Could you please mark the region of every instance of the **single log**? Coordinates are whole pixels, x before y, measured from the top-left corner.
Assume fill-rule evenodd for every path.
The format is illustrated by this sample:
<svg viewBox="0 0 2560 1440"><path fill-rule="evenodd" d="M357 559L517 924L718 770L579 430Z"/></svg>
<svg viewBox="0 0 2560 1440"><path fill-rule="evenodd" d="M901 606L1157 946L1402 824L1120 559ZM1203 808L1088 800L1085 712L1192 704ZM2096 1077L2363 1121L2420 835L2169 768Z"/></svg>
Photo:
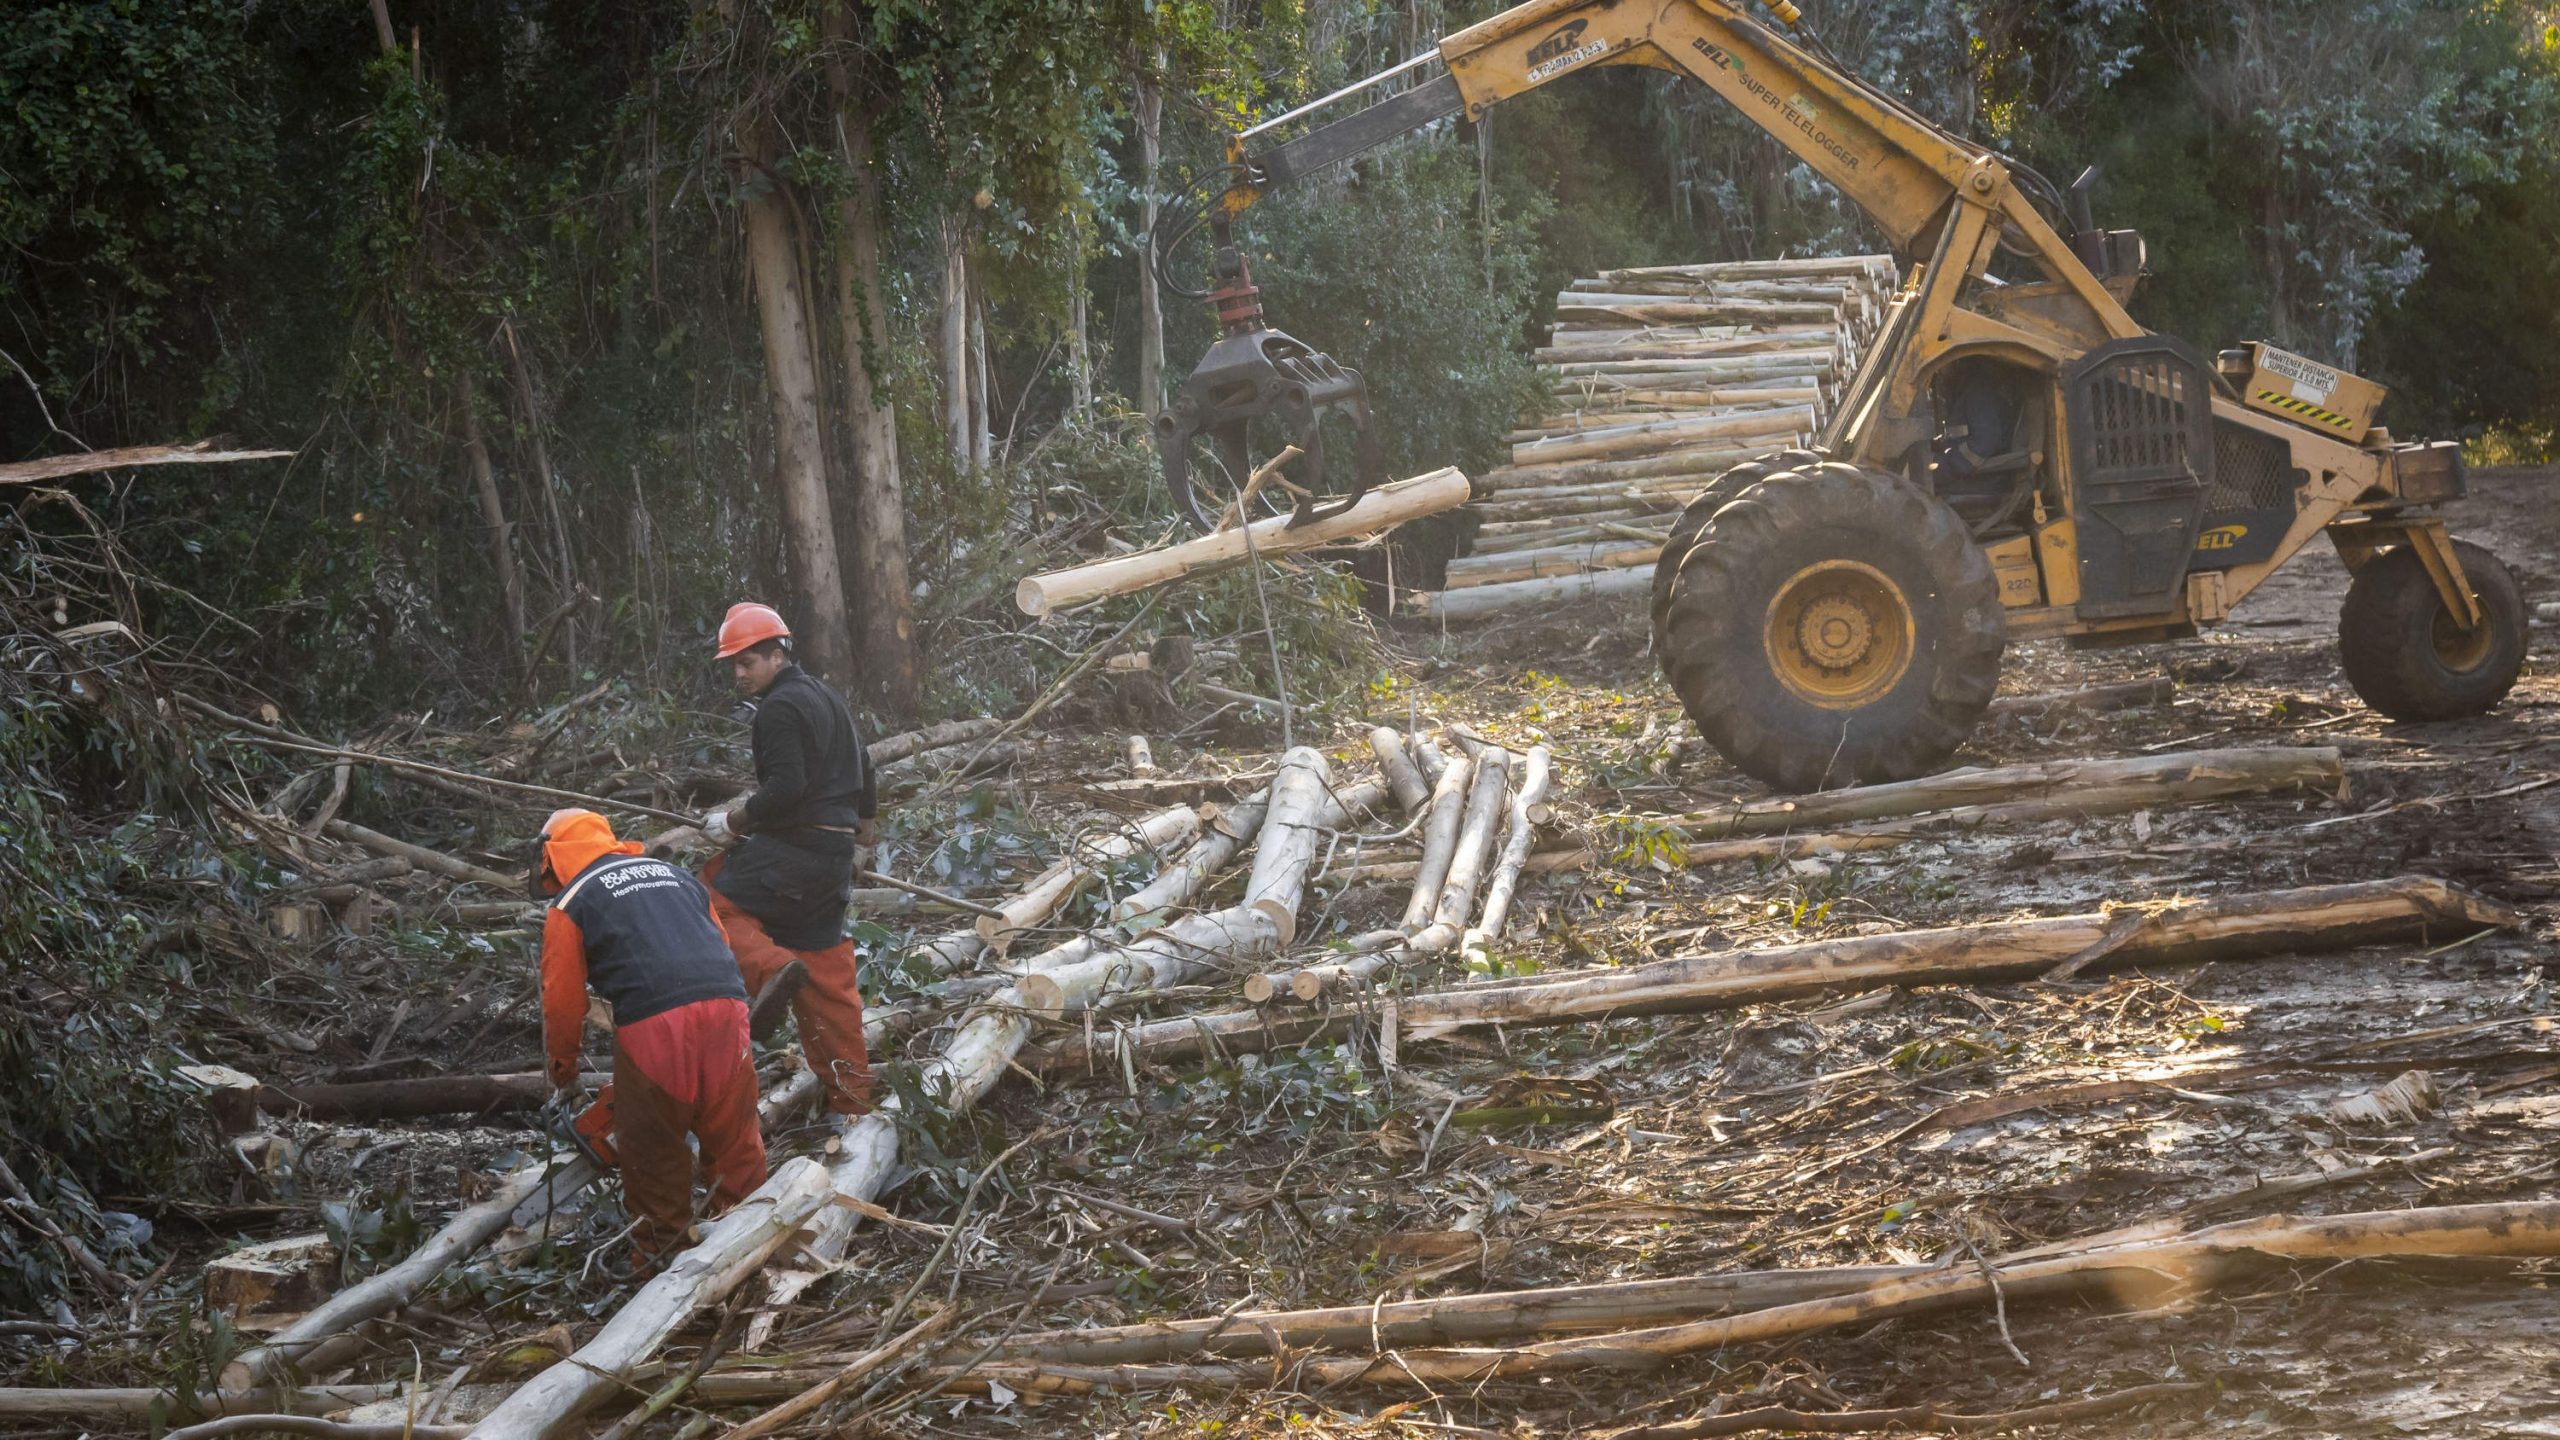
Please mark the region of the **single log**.
<svg viewBox="0 0 2560 1440"><path fill-rule="evenodd" d="M1414 733L1407 738L1417 765L1426 781L1436 787L1449 763L1448 759L1433 740L1426 734Z"/></svg>
<svg viewBox="0 0 2560 1440"><path fill-rule="evenodd" d="M1150 916L1159 916L1191 898L1209 879L1231 863L1236 855L1259 834L1268 810L1268 787L1246 800L1223 808L1203 819L1198 836L1175 862L1159 870L1157 876L1146 886L1114 903L1108 915L1113 924L1124 924Z"/></svg>
<svg viewBox="0 0 2560 1440"><path fill-rule="evenodd" d="M2098 685L2077 690L1995 698L1986 714L1995 718L2014 715L2040 716L2061 711L2077 710L2098 712L2140 708L2167 703L2175 698L2176 684L2172 677L2162 676L2149 679Z"/></svg>
<svg viewBox="0 0 2560 1440"><path fill-rule="evenodd" d="M1000 1345L992 1358L999 1363L1035 1361L1098 1365L1268 1355L1275 1341L1296 1350L1428 1345L1534 1335L1605 1331L1709 1315L1750 1311L1854 1292L1883 1281L1927 1272L1921 1266L1862 1266L1831 1269L1762 1270L1485 1293L1315 1309L1241 1312L1236 1315L1087 1329L1027 1333Z"/></svg>
<svg viewBox="0 0 2560 1440"><path fill-rule="evenodd" d="M1242 900L1243 907L1267 909L1278 931L1284 949L1295 933L1297 915L1308 869L1338 807L1332 804L1330 767L1321 753L1309 747L1298 747L1285 754L1271 787L1267 813Z"/></svg>
<svg viewBox="0 0 2560 1440"><path fill-rule="evenodd" d="M1414 875L1414 885L1400 924L1407 934L1417 932L1429 923L1455 853L1472 781L1473 760L1462 754L1445 765L1435 785L1423 834L1423 852Z"/></svg>
<svg viewBox="0 0 2560 1440"><path fill-rule="evenodd" d="M1489 504L1590 492L1592 487L1629 480L1695 475L1711 478L1732 465L1750 458L1754 452L1735 443L1697 448L1681 448L1633 460L1581 461L1502 468L1486 472L1476 487L1485 498L1470 509L1481 512Z"/></svg>
<svg viewBox="0 0 2560 1440"><path fill-rule="evenodd" d="M2560 1202L2532 1201L2309 1217L2278 1216L2213 1227L2177 1238L2039 1259L1942 1268L1882 1278L1854 1291L1670 1325L1571 1337L1511 1348L1398 1348L1384 1355L1294 1357L1290 1383L1307 1390L1354 1384L1432 1387L1551 1376L1593 1370L1644 1371L1677 1357L1976 1304L2094 1295L2116 1305L2151 1307L2194 1296L2222 1283L2259 1274L2268 1261L2341 1263L2358 1259L2537 1258L2560 1254ZM1266 1385L1272 1376L1269 1361L1092 1367L1034 1362L981 1365L972 1378L1029 1393L1082 1393L1104 1386L1124 1391L1178 1384L1204 1388Z"/></svg>
<svg viewBox="0 0 2560 1440"><path fill-rule="evenodd" d="M2331 951L2394 939L2515 927L2523 917L2504 905L2425 876L2221 897L2154 913L2122 911L1834 940L1679 958L1595 975L1581 972L1413 994L1398 1000L1401 1039L1420 1040L1478 1024L1545 1025L1619 1016L1716 1010L1843 990L2032 978L2085 953L2091 970L2216 958L2238 959ZM1036 1069L1116 1069L1123 1061L1165 1064L1218 1050L1240 1052L1297 1044L1342 1031L1354 1018L1341 1012L1277 1016L1258 1008L1132 1026L1114 1035L1061 1040L1025 1061Z"/></svg>
<svg viewBox="0 0 2560 1440"><path fill-rule="evenodd" d="M638 1292L579 1351L541 1372L471 1428L475 1440L544 1440L584 1408L617 1388L623 1375L650 1357L704 1305L717 1301L758 1268L833 1196L825 1168L805 1157L785 1162L763 1185L707 1227L702 1239Z"/></svg>
<svg viewBox="0 0 2560 1440"><path fill-rule="evenodd" d="M1105 865L1142 851L1160 853L1191 838L1198 833L1199 814L1189 806L1171 806L1150 815L1127 827L1099 837L1080 836L1070 845L1070 852L1017 895L997 906L998 915L980 917L976 931L992 952L1002 956L1022 934L1051 920Z"/></svg>
<svg viewBox="0 0 2560 1440"><path fill-rule="evenodd" d="M1601 570L1653 565L1662 552L1662 541L1609 540L1454 560L1447 567L1446 588L1455 589Z"/></svg>
<svg viewBox="0 0 2560 1440"><path fill-rule="evenodd" d="M2344 796L2345 781L2341 753L2335 748L2246 747L2105 760L2063 760L1984 769L1961 769L1915 780L1728 805L1681 815L1673 822L1684 834L1699 838L1768 833L1856 821L1962 809L1980 818L2022 818L2021 805L2046 814L2070 814L2084 807L2159 804L2299 789Z"/></svg>
<svg viewBox="0 0 2560 1440"><path fill-rule="evenodd" d="M1414 761L1408 756L1398 732L1387 726L1372 727L1369 737L1371 749L1380 766L1382 776L1399 809L1410 815L1418 811L1429 801L1431 792Z"/></svg>
<svg viewBox="0 0 2560 1440"><path fill-rule="evenodd" d="M331 819L323 829L332 838L356 844L382 855L404 858L418 868L467 883L475 883L506 890L520 891L525 883L523 877L509 877L431 849L398 839L343 820Z"/></svg>
<svg viewBox="0 0 2560 1440"><path fill-rule="evenodd" d="M1520 786L1513 798L1500 859L1487 886L1481 917L1461 938L1461 957L1470 971L1480 973L1489 966L1489 944L1501 934L1522 868L1527 862L1544 809L1550 774L1551 756L1548 747L1537 744L1526 753Z"/></svg>
<svg viewBox="0 0 2560 1440"><path fill-rule="evenodd" d="M157 1409L175 1409L180 1399L167 1390L155 1387L0 1387L0 1418L29 1420L82 1418L141 1419ZM397 1382L317 1386L289 1389L228 1390L197 1394L186 1401L194 1410L216 1414L328 1413L375 1402L399 1394L404 1387Z"/></svg>
<svg viewBox="0 0 2560 1440"><path fill-rule="evenodd" d="M866 746L867 755L875 764L883 765L931 751L989 738L1004 730L1006 722L991 717L946 722L882 738Z"/></svg>
<svg viewBox="0 0 2560 1440"><path fill-rule="evenodd" d="M1446 622L1461 622L1480 619L1524 606L1561 604L1644 595L1650 590L1651 571L1641 568L1624 568L1476 586L1458 590L1420 593L1411 597L1421 617Z"/></svg>
<svg viewBox="0 0 2560 1440"><path fill-rule="evenodd" d="M1143 778L1153 776L1156 772L1156 766L1148 739L1144 734L1131 734L1124 740L1124 759L1131 776Z"/></svg>
<svg viewBox="0 0 2560 1440"><path fill-rule="evenodd" d="M1695 442L1731 436L1765 436L1780 428L1809 429L1816 421L1810 405L1644 425L1624 426L1513 446L1513 464L1519 467L1646 454Z"/></svg>
<svg viewBox="0 0 2560 1440"><path fill-rule="evenodd" d="M1070 605L1168 583L1188 575L1241 563L1248 557L1248 535L1253 553L1271 557L1363 537L1466 503L1470 488L1466 476L1452 467L1377 488L1340 515L1293 528L1284 516L1153 550L1023 579L1017 588L1016 604L1026 614L1039 618Z"/></svg>
<svg viewBox="0 0 2560 1440"><path fill-rule="evenodd" d="M334 1084L261 1085L256 1092L256 1107L272 1115L301 1115L312 1119L361 1121L422 1118L430 1116L517 1113L539 1109L552 1093L548 1078L539 1071L503 1074L449 1074L410 1079Z"/></svg>

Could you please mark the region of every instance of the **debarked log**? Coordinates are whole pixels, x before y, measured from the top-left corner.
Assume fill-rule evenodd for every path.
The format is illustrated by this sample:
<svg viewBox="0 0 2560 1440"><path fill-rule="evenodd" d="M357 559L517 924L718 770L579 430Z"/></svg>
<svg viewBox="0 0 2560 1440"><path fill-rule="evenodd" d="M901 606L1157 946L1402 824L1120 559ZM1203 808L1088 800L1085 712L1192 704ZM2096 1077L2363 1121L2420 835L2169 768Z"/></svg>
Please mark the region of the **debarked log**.
<svg viewBox="0 0 2560 1440"><path fill-rule="evenodd" d="M1016 588L1016 604L1024 613L1038 618L1072 605L1169 583L1188 575L1242 563L1251 554L1275 556L1358 539L1464 504L1471 494L1467 477L1455 468L1447 468L1376 488L1343 513L1293 528L1288 517L1277 517L1233 530L1055 572L1025 577Z"/></svg>

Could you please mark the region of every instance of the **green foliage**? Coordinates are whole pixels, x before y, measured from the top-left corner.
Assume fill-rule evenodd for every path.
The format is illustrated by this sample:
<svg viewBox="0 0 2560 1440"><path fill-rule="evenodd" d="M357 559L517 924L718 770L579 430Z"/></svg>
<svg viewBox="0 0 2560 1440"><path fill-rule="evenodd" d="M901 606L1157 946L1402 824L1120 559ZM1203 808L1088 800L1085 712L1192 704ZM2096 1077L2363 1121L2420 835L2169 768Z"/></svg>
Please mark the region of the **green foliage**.
<svg viewBox="0 0 2560 1440"><path fill-rule="evenodd" d="M1520 344L1532 303L1534 211L1516 213L1498 198L1488 218L1478 204L1475 156L1455 146L1417 148L1336 182L1308 184L1265 201L1249 217L1251 263L1275 324L1363 373L1380 425L1387 473L1405 476L1448 463L1480 471L1499 456L1501 438L1531 394L1533 376Z"/></svg>

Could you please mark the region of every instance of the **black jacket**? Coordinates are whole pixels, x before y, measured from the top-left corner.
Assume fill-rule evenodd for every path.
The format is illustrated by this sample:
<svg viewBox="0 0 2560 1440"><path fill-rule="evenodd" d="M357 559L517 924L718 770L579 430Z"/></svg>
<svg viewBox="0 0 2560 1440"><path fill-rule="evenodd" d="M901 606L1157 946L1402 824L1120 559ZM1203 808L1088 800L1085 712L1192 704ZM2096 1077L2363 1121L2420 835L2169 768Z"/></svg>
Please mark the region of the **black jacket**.
<svg viewBox="0 0 2560 1440"><path fill-rule="evenodd" d="M796 665L787 667L757 702L751 730L758 789L743 805L747 832L798 843L812 838L803 833L815 826L848 829L877 813L876 777L847 703L831 688Z"/></svg>
<svg viewBox="0 0 2560 1440"><path fill-rule="evenodd" d="M546 909L540 982L548 1067L554 1084L568 1084L577 1074L585 992L589 987L611 1003L617 1028L700 1000L746 997L739 968L704 888L692 875L664 861L635 855L606 855L587 866Z"/></svg>

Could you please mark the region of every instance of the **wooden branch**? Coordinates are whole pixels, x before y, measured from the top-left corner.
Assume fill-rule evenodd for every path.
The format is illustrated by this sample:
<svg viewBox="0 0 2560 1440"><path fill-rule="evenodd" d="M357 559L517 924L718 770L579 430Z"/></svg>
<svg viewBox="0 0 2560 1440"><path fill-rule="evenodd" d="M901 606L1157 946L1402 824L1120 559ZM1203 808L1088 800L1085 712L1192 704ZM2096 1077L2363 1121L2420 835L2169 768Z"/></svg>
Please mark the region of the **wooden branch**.
<svg viewBox="0 0 2560 1440"><path fill-rule="evenodd" d="M283 1434L317 1436L325 1440L460 1440L470 1432L463 1426L420 1425L401 1422L350 1422L286 1413L232 1415L167 1431L161 1440L213 1440L239 1434Z"/></svg>
<svg viewBox="0 0 2560 1440"><path fill-rule="evenodd" d="M1023 613L1039 618L1074 604L1166 584L1189 575L1239 564L1247 557L1248 535L1254 550L1268 558L1364 537L1466 503L1470 489L1466 476L1453 468L1375 488L1344 514L1294 527L1285 516L1147 551L1115 557L1067 570L1025 577L1016 589L1016 604Z"/></svg>
<svg viewBox="0 0 2560 1440"><path fill-rule="evenodd" d="M833 1195L825 1168L805 1156L785 1163L759 1188L706 1228L702 1239L631 1297L585 1346L540 1373L482 1418L468 1433L477 1440L545 1440L590 1405L615 1389L632 1369L650 1357L699 1309L722 1298L792 1237Z"/></svg>
<svg viewBox="0 0 2560 1440"><path fill-rule="evenodd" d="M2241 795L2303 789L2344 797L2345 780L2341 753L2335 748L2248 747L2102 760L2066 760L1947 772L1922 779L1723 806L1677 816L1672 823L1695 840L1798 830L1863 820L1947 811L1969 820L2009 820L2094 813Z"/></svg>
<svg viewBox="0 0 2560 1440"><path fill-rule="evenodd" d="M478 884L505 891L521 891L525 882L521 876L511 878L480 866L343 820L331 819L323 829L332 838L359 845L380 854L403 857L416 867L465 883Z"/></svg>
<svg viewBox="0 0 2560 1440"><path fill-rule="evenodd" d="M209 440L189 445L167 445L128 447L0 465L0 484L29 484L115 469L179 463L226 463L275 458L292 458L297 452L285 450L215 450Z"/></svg>
<svg viewBox="0 0 2560 1440"><path fill-rule="evenodd" d="M2201 1381L2143 1385L2100 1395L1995 1413L1969 1414L1952 1412L1935 1403L1893 1408L1811 1413L1782 1407L1764 1407L1656 1425L1644 1425L1607 1432L1597 1440L1686 1440L1764 1432L1851 1434L1887 1430L1968 1433L2001 1432L2083 1421L2209 1393L2215 1386Z"/></svg>
<svg viewBox="0 0 2560 1440"><path fill-rule="evenodd" d="M2012 716L2041 716L2066 711L2100 712L2147 707L2170 702L2176 695L2176 682L2171 677L2162 676L2149 679L2105 684L2074 690L1995 698L1986 713L1991 719Z"/></svg>
<svg viewBox="0 0 2560 1440"><path fill-rule="evenodd" d="M1264 486L1284 468L1286 463L1302 453L1296 445L1288 445L1253 470L1241 490L1224 508L1212 530L1223 532L1235 527Z"/></svg>
<svg viewBox="0 0 2560 1440"><path fill-rule="evenodd" d="M1699 1012L1840 990L2032 978L2110 937L2121 911L1843 939L1674 959L1600 973L1566 972L1537 979L1421 992L1398 1001L1402 1038L1416 1041L1477 1024L1548 1025L1628 1015ZM2426 876L2388 880L2219 897L2165 911L2092 967L2316 953L2411 936L2463 935L2522 924L2521 912ZM1210 1045L1235 1053L1290 1045L1341 1032L1351 1021L1349 1014L1274 1015L1258 1008L1149 1023L1096 1039L1090 1052L1080 1036L1060 1041L1025 1061L1034 1069L1079 1070L1131 1061L1162 1064L1199 1055Z"/></svg>

